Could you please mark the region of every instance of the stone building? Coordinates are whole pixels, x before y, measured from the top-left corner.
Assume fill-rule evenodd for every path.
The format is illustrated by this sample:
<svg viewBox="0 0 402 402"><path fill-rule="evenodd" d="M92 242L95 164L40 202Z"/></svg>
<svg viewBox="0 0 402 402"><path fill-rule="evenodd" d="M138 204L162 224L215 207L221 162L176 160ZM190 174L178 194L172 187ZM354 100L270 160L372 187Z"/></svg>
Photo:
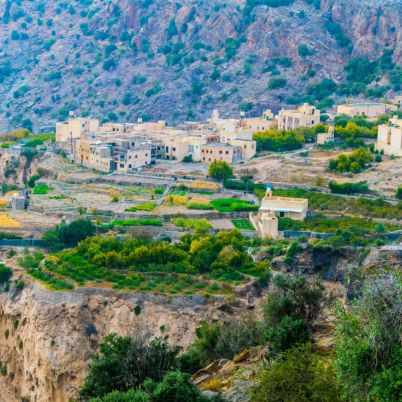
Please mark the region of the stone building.
<svg viewBox="0 0 402 402"><path fill-rule="evenodd" d="M343 114L347 115L351 117L361 116L365 116L368 118L377 118L382 115L388 112L397 110L397 106L383 103L369 102L363 102L359 103L355 103L339 105L337 107L337 114Z"/></svg>
<svg viewBox="0 0 402 402"><path fill-rule="evenodd" d="M402 156L402 119L398 119L396 116L390 120L388 124L380 125L378 128L378 133L377 142L376 146L377 150L382 151L387 155Z"/></svg>
<svg viewBox="0 0 402 402"><path fill-rule="evenodd" d="M320 122L320 112L316 107L312 106L307 103L305 103L294 110L286 110L282 109L279 113L278 125L280 129L289 130L296 129L300 127L312 127Z"/></svg>
<svg viewBox="0 0 402 402"><path fill-rule="evenodd" d="M317 144L320 145L324 145L330 142L333 142L334 140L334 127L329 125L328 132L322 133L318 133L317 136Z"/></svg>

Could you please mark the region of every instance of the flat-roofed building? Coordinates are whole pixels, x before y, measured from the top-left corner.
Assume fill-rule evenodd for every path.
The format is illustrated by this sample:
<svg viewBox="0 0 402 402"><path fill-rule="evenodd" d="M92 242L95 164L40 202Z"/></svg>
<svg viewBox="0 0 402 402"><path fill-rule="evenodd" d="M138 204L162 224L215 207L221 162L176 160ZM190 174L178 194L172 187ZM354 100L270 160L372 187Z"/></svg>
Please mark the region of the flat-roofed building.
<svg viewBox="0 0 402 402"><path fill-rule="evenodd" d="M263 115L260 117L254 117L246 118L241 121L241 126L243 130L250 131L254 133L256 132L263 131L274 128L278 128L278 121L275 117L272 111L268 109L268 110L264 111Z"/></svg>
<svg viewBox="0 0 402 402"><path fill-rule="evenodd" d="M261 202L260 212L274 212L276 216L281 217L286 217L297 220L304 220L307 215L308 207L308 199L286 197L274 196L272 194L272 189L268 186L265 196Z"/></svg>
<svg viewBox="0 0 402 402"><path fill-rule="evenodd" d="M74 154L74 140L79 139L83 133L96 132L99 130L99 120L90 118L79 118L71 117L65 122L60 122L56 123L56 141L60 147L69 152Z"/></svg>
<svg viewBox="0 0 402 402"><path fill-rule="evenodd" d="M380 125L378 128L378 133L377 142L376 146L377 150L382 151L387 155L402 156L402 119L398 119L396 116L390 120L388 124Z"/></svg>
<svg viewBox="0 0 402 402"><path fill-rule="evenodd" d="M347 115L351 117L361 116L365 116L368 118L377 118L382 115L388 113L389 111L393 111L397 110L397 106L389 104L372 102L362 102L358 103L354 103L339 105L337 107L337 115L343 114Z"/></svg>
<svg viewBox="0 0 402 402"><path fill-rule="evenodd" d="M224 161L230 164L233 164L241 160L242 158L241 148L238 146L226 144L218 143L209 143L201 146L201 162L204 163L209 164L215 161Z"/></svg>
<svg viewBox="0 0 402 402"><path fill-rule="evenodd" d="M333 126L329 126L328 128L328 132L320 133L317 134L317 144L320 145L324 145L326 144L334 141L334 128Z"/></svg>
<svg viewBox="0 0 402 402"><path fill-rule="evenodd" d="M296 129L300 127L312 127L320 122L320 111L316 107L312 106L307 103L305 103L294 110L284 110L284 109L279 112L279 116L278 125L280 129L289 130Z"/></svg>

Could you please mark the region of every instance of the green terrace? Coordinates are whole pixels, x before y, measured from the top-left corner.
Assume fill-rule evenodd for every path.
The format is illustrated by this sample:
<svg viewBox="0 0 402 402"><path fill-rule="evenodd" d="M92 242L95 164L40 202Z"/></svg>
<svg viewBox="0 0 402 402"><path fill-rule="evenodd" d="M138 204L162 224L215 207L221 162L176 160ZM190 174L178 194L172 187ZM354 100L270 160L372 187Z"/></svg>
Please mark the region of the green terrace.
<svg viewBox="0 0 402 402"><path fill-rule="evenodd" d="M265 285L270 275L267 262L255 263L247 253L247 248L251 243L235 230L223 232L213 236L201 231L194 234L185 234L178 243L172 244L162 241L150 241L142 239L119 240L113 237L89 237L81 242L74 248L61 251L45 258L42 253L28 254L19 259L19 264L31 276L44 283L52 290L68 290L78 286L103 286L121 289L152 292L171 295L176 294L233 294L233 286L248 282L253 279ZM192 222L185 222L187 226Z"/></svg>

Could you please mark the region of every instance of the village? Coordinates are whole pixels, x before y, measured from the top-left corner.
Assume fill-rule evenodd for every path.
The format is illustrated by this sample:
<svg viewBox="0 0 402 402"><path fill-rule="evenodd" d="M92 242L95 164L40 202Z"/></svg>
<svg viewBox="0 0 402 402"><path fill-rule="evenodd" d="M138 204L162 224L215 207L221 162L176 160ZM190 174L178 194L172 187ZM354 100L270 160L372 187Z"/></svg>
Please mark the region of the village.
<svg viewBox="0 0 402 402"><path fill-rule="evenodd" d="M291 236L291 231L284 231L279 221L284 218L300 221L317 213L317 207L310 208L308 198L292 196L292 188L328 193L327 183L333 180L345 183L351 179L327 170L328 162L339 154L339 150L331 145L335 140L334 120L337 115L353 118L360 116L373 121L386 114L390 116L389 122L378 126L377 140L373 140L376 151L384 155L381 163L359 173L354 181L367 182L374 194L365 196L374 199L380 197L394 204L402 168L397 156L402 156L402 120L397 117L400 101L393 103L353 103L338 106L336 115L327 116L325 130L318 130L315 138L309 141L300 149L282 153L260 152L254 134L270 130L315 129L322 121L320 111L306 103L293 110L280 110L277 116L268 108L261 117L248 117L243 113L237 118L222 118L217 110L213 111L211 118L203 122L186 122L174 127L168 126L165 121L128 123L101 123L98 119L77 117L72 112L67 121L56 123L55 142L48 140L37 146L38 155L28 170L35 178L32 189L19 186L3 194L1 231L27 239L40 240L44 232L63 221L69 222L82 218L89 218L101 225L115 225L119 230L156 238L163 236L177 239L186 231L204 225L214 231L238 228L249 237L271 238L276 239ZM17 171L24 148L24 140L2 149L0 162L9 170L11 165ZM218 162L227 164L231 170L230 177L210 177L210 166ZM317 236L314 230L301 230L299 235ZM342 216L345 212L341 207L334 213ZM391 223L401 223L396 217Z"/></svg>

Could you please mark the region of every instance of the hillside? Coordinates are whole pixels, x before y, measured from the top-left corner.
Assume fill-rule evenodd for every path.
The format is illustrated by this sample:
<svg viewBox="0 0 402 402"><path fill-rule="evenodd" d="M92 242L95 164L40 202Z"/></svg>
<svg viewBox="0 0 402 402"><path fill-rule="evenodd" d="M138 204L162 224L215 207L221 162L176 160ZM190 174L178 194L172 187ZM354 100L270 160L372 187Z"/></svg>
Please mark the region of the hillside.
<svg viewBox="0 0 402 402"><path fill-rule="evenodd" d="M0 101L0 128L4 130L21 126L42 130L52 128L56 120L64 119L70 110L86 115L93 115L114 120L132 121L139 117L156 119L163 118L171 122L205 117L215 108L221 109L224 115L237 114L242 109L251 113L260 113L266 106L277 110L281 105L298 103L306 100L313 101L323 109L333 104L329 97L336 90L338 97L362 95L376 97L399 90L402 79L402 44L402 15L399 11L401 0L185 0L181 2L170 0L82 0L45 2L41 0L3 0L0 4ZM346 74L343 66L357 57L376 61L354 60ZM321 82L324 78L334 80Z"/></svg>

